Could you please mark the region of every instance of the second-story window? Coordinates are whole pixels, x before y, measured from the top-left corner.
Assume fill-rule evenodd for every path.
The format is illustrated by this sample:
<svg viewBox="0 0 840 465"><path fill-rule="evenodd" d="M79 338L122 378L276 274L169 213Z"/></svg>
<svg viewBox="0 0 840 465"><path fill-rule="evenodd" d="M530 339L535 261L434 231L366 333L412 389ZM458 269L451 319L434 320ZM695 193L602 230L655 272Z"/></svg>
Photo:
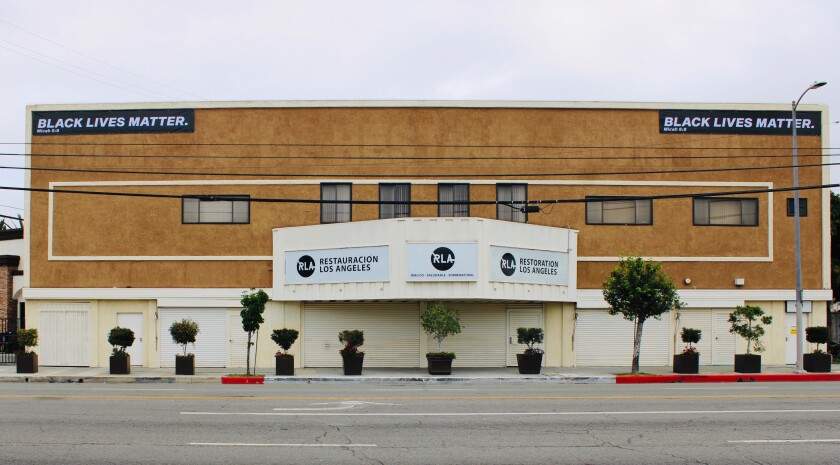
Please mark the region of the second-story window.
<svg viewBox="0 0 840 465"><path fill-rule="evenodd" d="M183 196L182 201L182 224L199 224L203 223L218 224L246 224L250 222L250 201L248 195L197 195L193 196Z"/></svg>
<svg viewBox="0 0 840 465"><path fill-rule="evenodd" d="M438 184L438 195L439 209L438 216L443 217L468 217L470 212L469 197L469 184L459 184L454 183L450 184Z"/></svg>
<svg viewBox="0 0 840 465"><path fill-rule="evenodd" d="M527 223L527 214L521 210L527 205L527 184L497 184L497 219L501 220Z"/></svg>
<svg viewBox="0 0 840 465"><path fill-rule="evenodd" d="M694 225L741 226L758 226L758 199L752 198L696 198L694 201Z"/></svg>
<svg viewBox="0 0 840 465"><path fill-rule="evenodd" d="M410 217L410 184L406 183L383 183L379 185L379 198L380 202L379 211L379 215L380 219L398 218Z"/></svg>
<svg viewBox="0 0 840 465"><path fill-rule="evenodd" d="M323 183L321 186L321 223L332 223L347 222L351 221L351 183Z"/></svg>
<svg viewBox="0 0 840 465"><path fill-rule="evenodd" d="M608 198L590 197L586 197L586 223L591 224L614 225L652 225L652 199L624 199L612 197Z"/></svg>

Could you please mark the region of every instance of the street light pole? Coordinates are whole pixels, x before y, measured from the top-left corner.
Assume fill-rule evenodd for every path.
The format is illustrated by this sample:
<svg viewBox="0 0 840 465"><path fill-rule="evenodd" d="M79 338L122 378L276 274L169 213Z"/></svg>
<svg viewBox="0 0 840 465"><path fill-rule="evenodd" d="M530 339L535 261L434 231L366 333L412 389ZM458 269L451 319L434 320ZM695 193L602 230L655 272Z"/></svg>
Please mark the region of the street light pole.
<svg viewBox="0 0 840 465"><path fill-rule="evenodd" d="M804 373L804 342L803 301L801 259L800 232L800 212L799 197L798 166L797 125L796 110L801 100L808 91L814 89L824 86L827 82L815 82L800 95L798 100L792 102L792 118L791 122L793 141L793 160L794 218L795 253L795 279L796 291L795 298L796 320L796 336L797 360L796 369L797 373Z"/></svg>

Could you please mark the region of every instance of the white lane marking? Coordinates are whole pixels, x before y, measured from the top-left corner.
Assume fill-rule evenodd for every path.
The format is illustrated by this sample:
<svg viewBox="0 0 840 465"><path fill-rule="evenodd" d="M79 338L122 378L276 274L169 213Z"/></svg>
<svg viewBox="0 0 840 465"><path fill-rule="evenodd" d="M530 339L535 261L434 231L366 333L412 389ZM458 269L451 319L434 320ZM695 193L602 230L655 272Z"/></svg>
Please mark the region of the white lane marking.
<svg viewBox="0 0 840 465"><path fill-rule="evenodd" d="M478 416L571 416L594 415L674 415L697 414L730 414L765 413L840 413L840 409L816 409L812 410L713 410L691 411L592 411L570 412L474 412L412 413L286 413L264 412L180 412L181 415L207 415L230 416L238 415L249 416L372 416L415 417L448 416L455 417Z"/></svg>
<svg viewBox="0 0 840 465"><path fill-rule="evenodd" d="M664 388L667 390L718 390L731 389L735 390L754 389L769 389L769 387L750 386L740 387L729 386L725 387L680 387Z"/></svg>
<svg viewBox="0 0 840 465"><path fill-rule="evenodd" d="M343 401L339 402L312 403L311 405L338 405L334 407L312 407L290 408L274 408L275 411L307 411L316 410L320 411L333 410L346 410L355 408L359 406L374 405L396 406L401 404L382 403L365 401Z"/></svg>
<svg viewBox="0 0 840 465"><path fill-rule="evenodd" d="M840 439L790 439L788 440L742 440L726 441L729 443L762 444L773 443L823 443L840 442Z"/></svg>
<svg viewBox="0 0 840 465"><path fill-rule="evenodd" d="M282 444L260 443L217 443L195 442L187 444L191 446L211 446L234 447L379 447L375 444L305 444L307 443L299 444Z"/></svg>

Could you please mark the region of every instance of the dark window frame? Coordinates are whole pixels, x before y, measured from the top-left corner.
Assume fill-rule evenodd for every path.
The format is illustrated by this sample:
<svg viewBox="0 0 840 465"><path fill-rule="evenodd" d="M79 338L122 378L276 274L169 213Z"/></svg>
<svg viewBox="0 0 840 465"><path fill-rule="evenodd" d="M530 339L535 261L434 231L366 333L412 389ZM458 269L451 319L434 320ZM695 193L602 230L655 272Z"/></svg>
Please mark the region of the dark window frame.
<svg viewBox="0 0 840 465"><path fill-rule="evenodd" d="M508 221L518 223L529 223L529 215L527 212L523 212L506 204L500 204L497 205L496 212L496 219L502 221ZM525 195L524 202L520 208L523 208L528 205L528 201L529 197L528 192L528 183L496 183L496 199L499 203L499 194L500 188L518 186L523 186L525 190ZM508 208L511 212L511 215L518 213L524 215L524 221L519 221L515 219L500 218L500 207ZM520 200L515 201L520 203Z"/></svg>
<svg viewBox="0 0 840 465"><path fill-rule="evenodd" d="M470 217L470 201L471 195L469 183L438 183L438 217L449 217L453 218L466 217ZM441 188L446 186L452 186L454 190L455 186L466 186L466 192L467 196L466 201L450 203L445 205L441 203ZM454 214L455 206L466 206L466 215L450 215L444 216L441 211L441 208L445 206L451 206Z"/></svg>
<svg viewBox="0 0 840 465"><path fill-rule="evenodd" d="M711 227L757 227L760 223L760 205L758 197L697 197L692 199L692 222L694 226ZM709 223L697 223L696 218L697 200L724 201L729 201L738 200L742 202L747 201L755 204L755 224L711 224L711 218Z"/></svg>
<svg viewBox="0 0 840 465"><path fill-rule="evenodd" d="M251 213L250 209L251 203L249 194L224 194L222 195L182 195L182 214L181 221L184 225L207 224L250 224ZM201 202L234 201L244 201L247 203L247 219L243 222L239 222L233 221L233 205L231 211L231 221L214 222L208 221L201 221ZM187 199L195 200L199 200L198 221L186 221L186 212L185 203Z"/></svg>
<svg viewBox="0 0 840 465"><path fill-rule="evenodd" d="M654 223L654 212L653 199L645 197L639 196L585 196L585 225L608 226L652 226ZM601 203L611 201L638 201L640 200L649 202L650 208L650 221L645 223L636 222L632 223L622 222L609 223L603 221L603 204L602 207L601 222L589 222L589 207L591 203Z"/></svg>
<svg viewBox="0 0 840 465"><path fill-rule="evenodd" d="M412 192L411 183L379 183L379 218L383 219L404 218L411 217L411 194ZM383 204L382 193L382 185L389 186L406 186L408 190L408 201L404 202L390 203ZM388 206L393 207L395 216L383 217L383 208ZM404 207L407 213L403 216L397 216L396 213L397 207Z"/></svg>
<svg viewBox="0 0 840 465"><path fill-rule="evenodd" d="M799 216L802 217L808 217L808 199L804 197L800 197L799 200L800 206L799 211L800 209ZM788 217L794 217L794 197L786 198L786 208Z"/></svg>
<svg viewBox="0 0 840 465"><path fill-rule="evenodd" d="M320 183L319 192L320 190L320 220L321 224L337 224L341 223L352 222L353 214L353 206L352 202L353 196L353 183L337 182L327 182L325 183ZM349 218L345 221L325 221L324 217L325 213L324 208L325 204L334 204L337 206L340 204L349 204ZM341 185L346 185L350 187L349 192L349 198L346 200L324 201L324 187L329 186L339 186Z"/></svg>

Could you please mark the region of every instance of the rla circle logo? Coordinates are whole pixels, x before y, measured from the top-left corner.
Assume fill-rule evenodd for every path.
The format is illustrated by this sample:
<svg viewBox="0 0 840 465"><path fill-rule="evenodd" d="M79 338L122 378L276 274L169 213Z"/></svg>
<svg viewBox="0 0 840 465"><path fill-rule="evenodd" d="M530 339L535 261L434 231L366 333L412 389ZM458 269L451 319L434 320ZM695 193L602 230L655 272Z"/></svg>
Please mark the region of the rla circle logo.
<svg viewBox="0 0 840 465"><path fill-rule="evenodd" d="M315 262L313 258L309 255L305 255L300 257L297 263L297 272L301 277L306 278L312 276L315 270Z"/></svg>
<svg viewBox="0 0 840 465"><path fill-rule="evenodd" d="M500 266L502 273L506 276L511 276L515 273L516 269L516 258L510 253L505 253L502 257L500 262Z"/></svg>
<svg viewBox="0 0 840 465"><path fill-rule="evenodd" d="M455 263L455 255L448 247L438 247L433 252L431 256L431 262L434 267L435 268L440 271L448 271Z"/></svg>

